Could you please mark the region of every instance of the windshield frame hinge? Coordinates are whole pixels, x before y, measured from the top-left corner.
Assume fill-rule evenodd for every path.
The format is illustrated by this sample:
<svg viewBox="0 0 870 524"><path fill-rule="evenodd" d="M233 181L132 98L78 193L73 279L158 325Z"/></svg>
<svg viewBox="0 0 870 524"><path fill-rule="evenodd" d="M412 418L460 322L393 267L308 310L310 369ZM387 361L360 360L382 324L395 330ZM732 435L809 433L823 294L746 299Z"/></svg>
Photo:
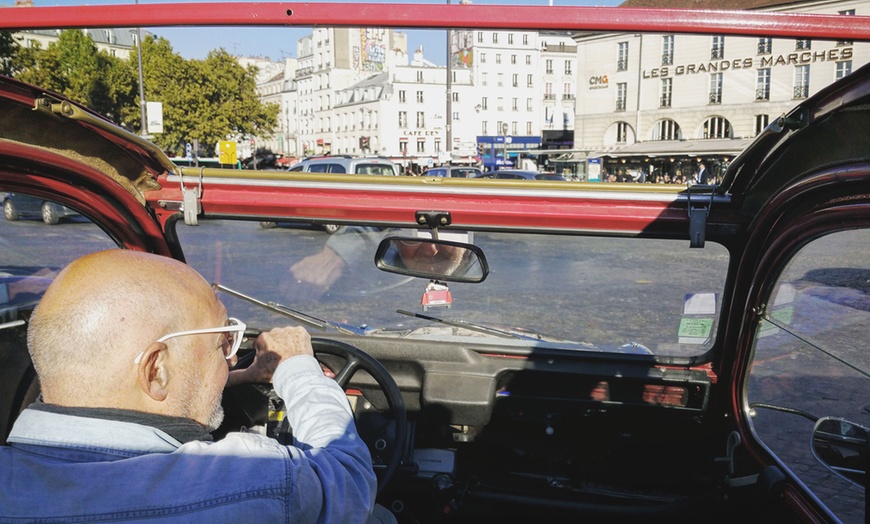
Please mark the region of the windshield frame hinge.
<svg viewBox="0 0 870 524"><path fill-rule="evenodd" d="M690 248L703 248L705 245L705 236L708 217L713 204L715 190L715 186L704 186L705 188L711 188L709 204L703 203L701 205L693 207L691 198L692 188L690 184L687 188L687 212L689 219L689 226Z"/></svg>

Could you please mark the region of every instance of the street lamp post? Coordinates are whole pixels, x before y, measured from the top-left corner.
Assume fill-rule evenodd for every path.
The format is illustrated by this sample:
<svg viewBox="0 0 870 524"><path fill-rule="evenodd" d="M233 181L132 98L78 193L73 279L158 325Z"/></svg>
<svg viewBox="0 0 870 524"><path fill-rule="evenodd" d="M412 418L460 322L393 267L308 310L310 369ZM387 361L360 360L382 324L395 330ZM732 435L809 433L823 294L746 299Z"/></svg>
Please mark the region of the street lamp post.
<svg viewBox="0 0 870 524"><path fill-rule="evenodd" d="M144 137L147 135L146 103L144 95L143 70L142 63L142 31L141 27L137 27L137 47L138 69L138 78L139 88L140 106L141 126L140 135ZM138 0L135 1L136 5L138 5Z"/></svg>
<svg viewBox="0 0 870 524"><path fill-rule="evenodd" d="M509 127L507 123L503 123L501 128L503 140L503 165L507 166L508 157L507 148L507 138Z"/></svg>

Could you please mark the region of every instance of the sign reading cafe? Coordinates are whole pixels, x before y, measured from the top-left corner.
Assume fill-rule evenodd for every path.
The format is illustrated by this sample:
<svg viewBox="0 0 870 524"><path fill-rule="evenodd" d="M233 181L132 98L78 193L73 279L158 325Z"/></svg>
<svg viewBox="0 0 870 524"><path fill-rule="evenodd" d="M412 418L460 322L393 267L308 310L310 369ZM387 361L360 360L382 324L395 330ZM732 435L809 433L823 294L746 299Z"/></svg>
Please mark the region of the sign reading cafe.
<svg viewBox="0 0 870 524"><path fill-rule="evenodd" d="M642 75L643 79L703 73L711 73L736 69L764 68L787 65L802 65L822 61L841 61L850 60L853 55L853 50L850 46L825 50L812 51L810 50L772 56L763 56L755 58L743 58L655 68L647 70L643 70Z"/></svg>

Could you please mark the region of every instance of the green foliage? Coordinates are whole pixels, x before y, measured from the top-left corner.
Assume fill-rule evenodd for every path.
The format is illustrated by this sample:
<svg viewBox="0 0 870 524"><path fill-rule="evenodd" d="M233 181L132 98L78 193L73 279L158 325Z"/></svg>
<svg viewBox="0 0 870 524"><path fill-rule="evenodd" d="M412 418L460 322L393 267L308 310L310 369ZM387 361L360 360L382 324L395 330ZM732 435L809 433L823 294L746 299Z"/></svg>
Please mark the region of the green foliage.
<svg viewBox="0 0 870 524"><path fill-rule="evenodd" d="M7 31L0 31L0 74L10 76L13 74L16 61L17 50L18 46L14 40L11 32Z"/></svg>
<svg viewBox="0 0 870 524"><path fill-rule="evenodd" d="M58 41L50 43L47 49L43 50L39 47L20 49L16 77L21 80L61 94L86 106L116 121L121 108L133 101L130 97L130 82L124 80L126 66L123 61L98 50L94 43L82 30L67 30L60 33Z"/></svg>
<svg viewBox="0 0 870 524"><path fill-rule="evenodd" d="M211 52L205 60L185 60L173 51L169 42L162 38L155 39L149 36L143 42L143 70L146 100L163 102L164 132L150 138L164 150L182 154L185 143L198 140L203 150L212 151L219 140L246 134L267 135L277 122L278 106L261 104L256 95L255 84L256 71L243 69L234 58L222 49ZM140 128L138 107L125 116L125 122L132 128ZM135 67L135 55L131 54L130 62Z"/></svg>
<svg viewBox="0 0 870 524"><path fill-rule="evenodd" d="M277 123L278 105L261 103L256 95L256 70L242 68L236 60L223 49L212 51L205 60L186 60L174 52L168 40L150 35L141 42L145 100L163 102L163 133L155 135L150 139L166 151L182 152L185 142L199 140L202 149L212 151L219 140L247 135L267 136ZM127 60L118 59L100 51L82 30L68 30L61 33L58 40L50 44L47 49L13 47L10 60L16 78L64 95L106 116L136 133L141 132L138 77L138 53L135 47ZM4 58L3 36L0 32L0 67Z"/></svg>

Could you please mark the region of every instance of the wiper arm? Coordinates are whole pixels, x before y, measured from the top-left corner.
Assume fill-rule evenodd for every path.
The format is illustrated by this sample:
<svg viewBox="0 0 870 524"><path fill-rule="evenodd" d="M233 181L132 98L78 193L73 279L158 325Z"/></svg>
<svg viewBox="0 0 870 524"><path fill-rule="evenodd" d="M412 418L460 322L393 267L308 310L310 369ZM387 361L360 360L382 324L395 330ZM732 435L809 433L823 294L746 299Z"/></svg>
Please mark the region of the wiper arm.
<svg viewBox="0 0 870 524"><path fill-rule="evenodd" d="M461 321L454 321L408 311L404 310L397 310L397 313L453 326L460 327L475 331L506 338L515 338L525 340L532 340L539 341L544 338L541 336L531 336L518 333L489 326Z"/></svg>
<svg viewBox="0 0 870 524"><path fill-rule="evenodd" d="M217 283L213 283L211 287L264 308L291 318L306 325L320 329L324 329L328 326L344 333L356 335L364 334L363 330L359 328L350 327L346 324L319 318L307 313L299 311L273 301L265 302L250 296L244 294Z"/></svg>

